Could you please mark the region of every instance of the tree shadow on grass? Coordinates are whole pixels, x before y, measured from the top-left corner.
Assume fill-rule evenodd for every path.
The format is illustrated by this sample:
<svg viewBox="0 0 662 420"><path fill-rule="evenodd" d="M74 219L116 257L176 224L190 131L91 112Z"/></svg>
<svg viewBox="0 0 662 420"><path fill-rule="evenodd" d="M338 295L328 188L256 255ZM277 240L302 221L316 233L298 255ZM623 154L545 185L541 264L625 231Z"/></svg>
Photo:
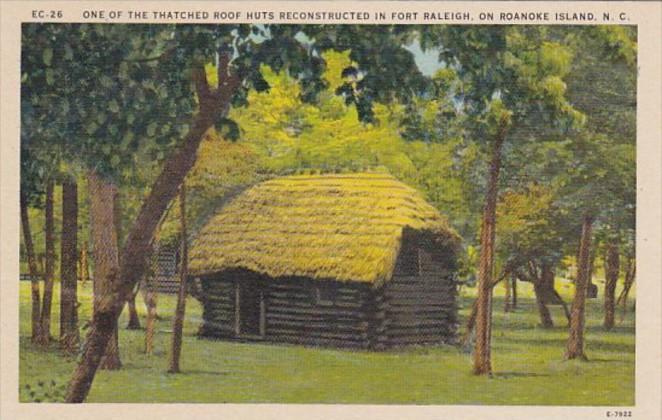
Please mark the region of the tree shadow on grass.
<svg viewBox="0 0 662 420"><path fill-rule="evenodd" d="M588 353L592 350L596 350L615 353L622 354L624 353L629 354L635 354L635 344L618 343L614 343L599 341L588 340L586 346Z"/></svg>
<svg viewBox="0 0 662 420"><path fill-rule="evenodd" d="M539 373L529 372L518 372L506 371L504 372L498 372L493 374L493 377L497 379L525 378L526 377L548 377L552 375Z"/></svg>
<svg viewBox="0 0 662 420"><path fill-rule="evenodd" d="M518 348L527 348L532 346L537 347L541 346L544 347L554 347L565 346L567 342L567 339L561 338L534 338L512 337L504 337L499 339L503 344L517 347Z"/></svg>
<svg viewBox="0 0 662 420"><path fill-rule="evenodd" d="M609 330L607 330L601 325L593 325L585 327L588 333L611 334L628 334L635 335L635 326L628 326L618 325L613 327Z"/></svg>
<svg viewBox="0 0 662 420"><path fill-rule="evenodd" d="M567 343L567 338L525 338L519 337L515 338L511 337L505 337L500 339L504 345L507 345L526 348L532 346L559 347L565 347ZM597 340L588 339L586 342L587 353L590 353L591 349L608 352L621 353L635 353L635 344L608 342Z"/></svg>
<svg viewBox="0 0 662 420"><path fill-rule="evenodd" d="M76 354L69 353L63 350L58 340L54 338L46 345L39 345L32 342L30 337L25 337L21 336L19 339L19 352L27 354L31 352L42 354L52 354L60 357L68 361L75 361L77 356Z"/></svg>
<svg viewBox="0 0 662 420"><path fill-rule="evenodd" d="M219 371L205 370L201 370L193 369L195 370L182 369L177 375L195 375L218 376L227 376L232 374L234 372L228 371Z"/></svg>
<svg viewBox="0 0 662 420"><path fill-rule="evenodd" d="M619 359L605 358L601 358L591 357L589 354L587 362L592 363L590 362L597 363L614 363L629 364L633 362L631 362L627 360Z"/></svg>

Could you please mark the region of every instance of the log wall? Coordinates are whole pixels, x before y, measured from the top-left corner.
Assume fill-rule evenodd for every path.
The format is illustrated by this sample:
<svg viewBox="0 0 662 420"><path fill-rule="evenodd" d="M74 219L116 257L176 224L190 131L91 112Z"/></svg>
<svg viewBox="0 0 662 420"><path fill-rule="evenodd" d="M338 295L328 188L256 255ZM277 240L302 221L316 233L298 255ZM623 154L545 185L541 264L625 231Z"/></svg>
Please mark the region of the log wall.
<svg viewBox="0 0 662 420"><path fill-rule="evenodd" d="M203 305L203 324L198 334L207 337L271 341L316 346L344 347L375 350L418 344L454 343L457 329L456 285L454 279L454 260L442 249L429 246L421 248L419 241L404 241L394 272L393 278L378 289L367 283L314 280L306 278L270 278L245 270L233 270L201 278L199 299ZM241 332L238 320L237 289L249 285L262 291L260 306L264 312L260 318L259 335L247 335Z"/></svg>
<svg viewBox="0 0 662 420"><path fill-rule="evenodd" d="M332 302L318 302L316 288L320 285L320 281L300 278L268 279L246 272L227 272L214 276L210 276L200 279L201 293L199 297L203 306L203 316L204 322L198 334L206 337L260 339L268 341L317 346L368 348L368 317L365 312L364 305L372 291L368 285L330 281L324 283L324 287L333 289L334 295ZM263 292L264 324L263 337L249 336L236 331L236 286L251 281Z"/></svg>

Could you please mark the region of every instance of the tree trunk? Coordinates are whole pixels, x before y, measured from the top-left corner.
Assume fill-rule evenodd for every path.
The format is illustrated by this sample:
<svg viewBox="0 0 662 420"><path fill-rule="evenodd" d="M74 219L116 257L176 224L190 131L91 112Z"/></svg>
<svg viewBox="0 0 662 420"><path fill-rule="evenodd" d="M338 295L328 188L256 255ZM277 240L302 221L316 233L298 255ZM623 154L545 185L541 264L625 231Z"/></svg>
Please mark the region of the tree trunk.
<svg viewBox="0 0 662 420"><path fill-rule="evenodd" d="M31 338L32 342L38 342L41 336L40 329L40 314L41 308L40 295L39 276L29 220L27 200L23 191L20 192L20 205L21 219L25 248L31 279L31 298L32 302L31 313Z"/></svg>
<svg viewBox="0 0 662 420"><path fill-rule="evenodd" d="M475 326L477 316L478 306L478 298L473 302L471 311L467 321L465 329L465 333L461 341L464 345L468 344L470 338ZM507 277L510 273L510 268L506 266L506 268L497 279L493 280L491 286L492 289L501 281Z"/></svg>
<svg viewBox="0 0 662 420"><path fill-rule="evenodd" d="M211 91L207 82L204 67L200 66L193 69L193 79L196 86L200 111L195 116L190 130L184 139L181 146L164 164L161 173L155 182L138 215L129 233L123 251L122 264L120 268L120 282L115 289L115 297L104 304L94 317L87 339L87 347L71 379L65 402L82 402L86 398L101 358L101 354L112 334L112 323L120 314L125 302L139 280L144 276L150 251L152 239L158 225L170 202L176 195L180 185L195 162L197 149L204 135L217 119L226 115L232 98L240 82L239 78L230 71L231 54L222 54L218 64L219 88Z"/></svg>
<svg viewBox="0 0 662 420"><path fill-rule="evenodd" d="M564 313L568 323L568 328L570 325L571 319L571 315L567 305L558 292L554 289L553 288L553 292L556 297L560 303L564 311Z"/></svg>
<svg viewBox="0 0 662 420"><path fill-rule="evenodd" d="M86 284L90 280L90 276L88 260L88 242L83 240L83 245L80 252L79 269L80 280L82 285Z"/></svg>
<svg viewBox="0 0 662 420"><path fill-rule="evenodd" d="M143 295L144 300L147 310L147 314L145 324L144 350L147 355L153 354L154 342L155 326L157 319L157 304L158 296L155 283L158 263L156 257L152 262L153 268L144 280ZM155 246L154 251L156 255L158 252L158 245L153 245Z"/></svg>
<svg viewBox="0 0 662 420"><path fill-rule="evenodd" d="M511 295L512 295L511 285L510 281L506 280L504 283L505 288L504 305L503 310L506 314L512 310L511 298L512 299Z"/></svg>
<svg viewBox="0 0 662 420"><path fill-rule="evenodd" d="M147 313L145 325L145 334L144 345L145 353L149 355L153 354L155 325L157 316L156 310L157 306L157 297L155 292L153 289L153 280L147 280L147 286L145 287L146 291L144 296L147 309Z"/></svg>
<svg viewBox="0 0 662 420"><path fill-rule="evenodd" d="M119 330L118 321L116 318L114 325L114 331L106 349L106 353L102 359L100 366L100 369L109 370L118 370L122 367L119 349ZM121 255L122 233L122 214L121 199L119 189L114 188L113 208L113 225L115 230L116 244L118 259L118 271L121 263L119 259Z"/></svg>
<svg viewBox="0 0 662 420"><path fill-rule="evenodd" d="M539 312L541 324L542 328L553 328L554 326L551 314L546 304L546 296L551 293L553 293L554 287L553 283L554 281L554 273L547 264L542 264L541 275L539 279L535 279L534 290L537 305Z"/></svg>
<svg viewBox="0 0 662 420"><path fill-rule="evenodd" d="M513 310L517 308L517 279L515 275L514 274L511 278L512 284L512 305L511 309Z"/></svg>
<svg viewBox="0 0 662 420"><path fill-rule="evenodd" d="M97 318L97 313L103 310L105 302L113 299L114 285L118 282L119 262L119 256L114 206L116 198L116 186L104 179L91 170L88 176L88 189L90 197L90 213L95 269L93 285L94 300L93 305L93 319ZM121 368L116 333L116 319L109 319L105 322L109 325L108 338L101 360L101 369L115 370Z"/></svg>
<svg viewBox="0 0 662 420"><path fill-rule="evenodd" d="M51 324L51 318L52 300L54 281L55 246L54 231L53 199L54 191L54 181L49 179L47 182L45 208L45 257L44 280L44 290L41 313L41 324L40 328L41 336L39 342L43 345L48 344L51 340L50 328Z"/></svg>
<svg viewBox="0 0 662 420"><path fill-rule="evenodd" d="M119 253L121 256L121 252L123 240L122 217L122 201L118 190L113 210L114 212L114 221L116 229ZM127 302L129 313L129 320L127 325L127 329L140 329L140 321L137 313L135 301L136 292L133 292Z"/></svg>
<svg viewBox="0 0 662 420"><path fill-rule="evenodd" d="M571 310L571 317L568 342L565 355L565 359L576 359L587 360L584 350L585 305L587 288L589 282L591 241L593 217L588 215L583 217L581 238L580 242L578 275L575 287L575 292Z"/></svg>
<svg viewBox="0 0 662 420"><path fill-rule="evenodd" d="M66 352L73 353L77 352L80 340L78 327L77 306L77 262L78 258L77 241L78 219L78 195L76 181L68 180L62 184L62 221L61 244L61 258L60 269L61 277L60 320L60 334L61 346Z"/></svg>
<svg viewBox="0 0 662 420"><path fill-rule="evenodd" d="M496 224L496 208L498 189L498 182L501 163L501 150L506 132L502 130L497 136L494 141L491 160L488 175L487 189L481 229L481 245L479 267L479 276L476 319L476 339L473 356L473 373L477 375L491 375L492 371L491 360L491 326L492 304L492 277L494 262L494 248Z"/></svg>
<svg viewBox="0 0 662 420"><path fill-rule="evenodd" d="M627 309L627 299L631 288L634 282L635 274L636 270L636 266L634 258L628 258L625 272L624 287L622 291L617 300L616 305L622 305L622 310L620 318L620 323L624 320Z"/></svg>
<svg viewBox="0 0 662 420"><path fill-rule="evenodd" d="M597 297L597 286L593 282L593 276L595 268L596 251L594 246L593 248L592 246L589 261L588 283L587 286L587 298L593 299Z"/></svg>
<svg viewBox="0 0 662 420"><path fill-rule="evenodd" d="M182 347L183 324L185 315L185 310L187 291L187 269L188 255L187 236L186 213L186 191L185 184L182 184L180 194L180 222L181 226L180 251L180 282L176 310L173 324L172 347L169 371L171 373L176 373L180 372L180 358Z"/></svg>
<svg viewBox="0 0 662 420"><path fill-rule="evenodd" d="M618 246L615 242L608 245L605 261L605 276L604 309L604 328L609 330L614 327L615 309L615 292L618 278L620 271L620 258Z"/></svg>
<svg viewBox="0 0 662 420"><path fill-rule="evenodd" d="M141 328L140 320L137 312L136 305L136 297L137 293L131 294L131 296L127 303L128 303L129 315L129 320L127 325L127 329L132 330L136 330Z"/></svg>

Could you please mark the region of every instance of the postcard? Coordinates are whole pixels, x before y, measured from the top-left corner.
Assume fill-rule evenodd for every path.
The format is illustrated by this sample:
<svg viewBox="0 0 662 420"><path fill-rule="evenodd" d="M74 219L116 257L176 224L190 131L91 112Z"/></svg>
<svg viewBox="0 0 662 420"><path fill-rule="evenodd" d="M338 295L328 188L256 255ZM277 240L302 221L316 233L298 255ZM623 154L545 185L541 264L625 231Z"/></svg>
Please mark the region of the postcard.
<svg viewBox="0 0 662 420"><path fill-rule="evenodd" d="M546 419L661 418L661 283L662 5L650 2L274 2L3 1L2 6L1 192L2 196L2 320L0 418L360 418Z"/></svg>

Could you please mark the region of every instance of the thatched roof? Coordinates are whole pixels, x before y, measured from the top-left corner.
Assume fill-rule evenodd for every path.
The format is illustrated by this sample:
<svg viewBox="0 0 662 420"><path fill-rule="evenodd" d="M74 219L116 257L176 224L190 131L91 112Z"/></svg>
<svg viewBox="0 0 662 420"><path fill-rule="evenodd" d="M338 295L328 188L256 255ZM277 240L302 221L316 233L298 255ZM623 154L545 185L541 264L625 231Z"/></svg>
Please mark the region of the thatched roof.
<svg viewBox="0 0 662 420"><path fill-rule="evenodd" d="M401 243L403 229L408 228L431 233L439 243L458 244L458 237L438 211L425 201L416 190L383 173L357 173L350 174L297 175L273 179L256 185L242 193L213 216L201 230L191 244L189 270L191 275L205 275L229 269L243 268L273 277L293 276L374 283L378 284L391 278Z"/></svg>

